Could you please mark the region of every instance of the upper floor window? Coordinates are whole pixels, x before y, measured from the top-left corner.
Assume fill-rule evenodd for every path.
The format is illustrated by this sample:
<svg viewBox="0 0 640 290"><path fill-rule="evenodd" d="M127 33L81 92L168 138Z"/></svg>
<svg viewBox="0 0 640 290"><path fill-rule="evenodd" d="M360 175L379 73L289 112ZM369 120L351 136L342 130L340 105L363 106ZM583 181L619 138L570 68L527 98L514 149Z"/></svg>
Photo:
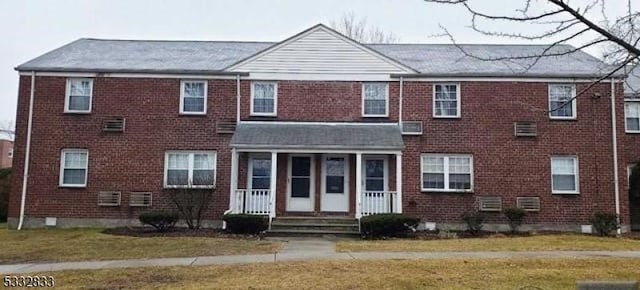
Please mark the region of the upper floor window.
<svg viewBox="0 0 640 290"><path fill-rule="evenodd" d="M65 108L64 112L71 113L90 113L91 111L92 96L93 84L93 80L85 78L68 78L66 87Z"/></svg>
<svg viewBox="0 0 640 290"><path fill-rule="evenodd" d="M434 84L433 111L433 116L439 118L460 118L460 88L458 84Z"/></svg>
<svg viewBox="0 0 640 290"><path fill-rule="evenodd" d="M549 115L551 119L576 119L576 99L574 98L576 94L575 86L568 84L549 84L548 92L549 94Z"/></svg>
<svg viewBox="0 0 640 290"><path fill-rule="evenodd" d="M264 116L276 116L277 112L277 83L273 82L252 82L251 99L251 115Z"/></svg>
<svg viewBox="0 0 640 290"><path fill-rule="evenodd" d="M61 157L60 176L59 185L63 187L85 187L87 183L88 161L88 150L84 149L63 149Z"/></svg>
<svg viewBox="0 0 640 290"><path fill-rule="evenodd" d="M199 115L206 114L207 85L207 81L182 81L181 84L180 112L182 114L194 114Z"/></svg>
<svg viewBox="0 0 640 290"><path fill-rule="evenodd" d="M578 185L579 181L578 172L578 161L576 156L553 156L551 160L552 188L552 193L557 194L576 194L579 192Z"/></svg>
<svg viewBox="0 0 640 290"><path fill-rule="evenodd" d="M423 154L421 158L422 181L421 188L422 191L472 191L473 179L473 160L471 155L454 155L432 154Z"/></svg>
<svg viewBox="0 0 640 290"><path fill-rule="evenodd" d="M387 83L363 83L363 117L388 117L388 96L389 92Z"/></svg>
<svg viewBox="0 0 640 290"><path fill-rule="evenodd" d="M625 115L625 131L628 133L640 133L640 99L626 99L624 107Z"/></svg>
<svg viewBox="0 0 640 290"><path fill-rule="evenodd" d="M165 167L164 186L167 188L212 188L215 184L216 153L213 151L171 151L166 153L165 158Z"/></svg>

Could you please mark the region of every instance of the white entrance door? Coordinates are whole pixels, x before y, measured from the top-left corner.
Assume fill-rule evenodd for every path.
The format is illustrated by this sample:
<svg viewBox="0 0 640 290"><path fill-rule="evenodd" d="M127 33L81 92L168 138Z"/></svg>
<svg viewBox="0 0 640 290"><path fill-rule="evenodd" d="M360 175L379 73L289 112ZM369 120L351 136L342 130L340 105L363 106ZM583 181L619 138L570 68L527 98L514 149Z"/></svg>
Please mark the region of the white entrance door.
<svg viewBox="0 0 640 290"><path fill-rule="evenodd" d="M389 211L389 205L386 201L388 197L385 197L385 192L388 191L388 161L386 156L365 156L363 159L363 169L362 173L363 187L364 192L362 208L363 212L378 212L382 211L387 212ZM381 206L384 208L379 208Z"/></svg>
<svg viewBox="0 0 640 290"><path fill-rule="evenodd" d="M321 211L326 212L348 212L349 208L349 179L348 159L346 155L324 155L322 160Z"/></svg>
<svg viewBox="0 0 640 290"><path fill-rule="evenodd" d="M288 185L287 194L287 211L308 212L314 211L315 202L314 201L314 166L313 155L289 155L288 170L288 177L287 181Z"/></svg>

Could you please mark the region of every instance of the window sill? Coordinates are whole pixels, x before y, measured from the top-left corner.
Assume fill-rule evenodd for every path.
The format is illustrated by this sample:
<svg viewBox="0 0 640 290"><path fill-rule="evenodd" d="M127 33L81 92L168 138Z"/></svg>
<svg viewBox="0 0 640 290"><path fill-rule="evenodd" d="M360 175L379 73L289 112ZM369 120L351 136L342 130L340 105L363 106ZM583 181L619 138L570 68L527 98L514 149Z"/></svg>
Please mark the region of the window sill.
<svg viewBox="0 0 640 290"><path fill-rule="evenodd" d="M362 115L362 118L387 118L390 116L386 115Z"/></svg>
<svg viewBox="0 0 640 290"><path fill-rule="evenodd" d="M573 192L557 191L553 192L552 190L552 195L580 195L580 192Z"/></svg>
<svg viewBox="0 0 640 290"><path fill-rule="evenodd" d="M180 112L179 115L182 116L196 116L203 117L207 116L207 115L206 111L205 113L200 113L184 112Z"/></svg>
<svg viewBox="0 0 640 290"><path fill-rule="evenodd" d="M216 187L214 186L170 186L166 185L165 184L164 189L189 189L187 190L194 189L213 189Z"/></svg>
<svg viewBox="0 0 640 290"><path fill-rule="evenodd" d="M87 115L93 113L90 111L64 111L64 114L73 115Z"/></svg>
<svg viewBox="0 0 640 290"><path fill-rule="evenodd" d="M421 192L424 193L437 193L435 194L442 193L446 193L465 194L472 194L474 193L473 190L447 190L429 189L422 189Z"/></svg>
<svg viewBox="0 0 640 290"><path fill-rule="evenodd" d="M570 117L572 118L566 117L549 117L549 120L552 121L577 121L577 117Z"/></svg>
<svg viewBox="0 0 640 290"><path fill-rule="evenodd" d="M640 134L640 131L625 131L626 134Z"/></svg>
<svg viewBox="0 0 640 290"><path fill-rule="evenodd" d="M273 118L277 117L277 114L260 114L252 113L251 112L250 117L275 117Z"/></svg>
<svg viewBox="0 0 640 290"><path fill-rule="evenodd" d="M461 119L461 117L459 116L433 116L433 119Z"/></svg>

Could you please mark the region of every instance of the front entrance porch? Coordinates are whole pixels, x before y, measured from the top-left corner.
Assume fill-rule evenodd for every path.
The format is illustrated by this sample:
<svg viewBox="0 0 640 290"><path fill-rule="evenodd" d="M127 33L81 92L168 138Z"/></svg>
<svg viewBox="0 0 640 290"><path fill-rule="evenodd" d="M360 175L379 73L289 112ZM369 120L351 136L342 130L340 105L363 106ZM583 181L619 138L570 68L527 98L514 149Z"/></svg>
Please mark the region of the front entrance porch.
<svg viewBox="0 0 640 290"><path fill-rule="evenodd" d="M401 199L402 177L402 156L400 152L394 154L334 153L262 152L233 150L231 178L232 182L231 197L231 208L233 213L240 213L268 215L272 218L278 216L322 216L359 218L366 215L381 213L402 213Z"/></svg>

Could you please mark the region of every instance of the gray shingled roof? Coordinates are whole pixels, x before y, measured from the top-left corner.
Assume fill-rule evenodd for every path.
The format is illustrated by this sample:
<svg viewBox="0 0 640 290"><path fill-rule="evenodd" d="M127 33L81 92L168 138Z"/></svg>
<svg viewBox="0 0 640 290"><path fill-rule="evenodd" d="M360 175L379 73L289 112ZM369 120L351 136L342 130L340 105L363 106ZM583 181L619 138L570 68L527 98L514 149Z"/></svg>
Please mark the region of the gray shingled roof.
<svg viewBox="0 0 640 290"><path fill-rule="evenodd" d="M231 141L231 147L243 148L288 149L293 148L316 149L346 149L369 150L402 150L404 146L400 129L397 125L381 124L319 124L297 123L242 123L237 126Z"/></svg>
<svg viewBox="0 0 640 290"><path fill-rule="evenodd" d="M632 70L629 74L627 79L625 83L625 95L636 95L640 96L640 65L637 65L634 70Z"/></svg>
<svg viewBox="0 0 640 290"><path fill-rule="evenodd" d="M21 71L30 71L125 72L205 73L220 73L226 67L261 51L276 43L270 42L187 41L153 41L119 40L80 39L27 62L16 68ZM530 70L523 72L522 65L530 61L483 61L466 56L456 47L450 44L368 44L369 47L385 55L426 75L443 76L533 76L566 77L586 77L598 75L608 67L594 57L581 51L562 56L542 59ZM463 45L462 47L474 55L479 55L493 58L497 57L530 55L538 53L547 46L541 45ZM574 49L564 45L556 48L552 51L564 51Z"/></svg>
<svg viewBox="0 0 640 290"><path fill-rule="evenodd" d="M19 66L17 70L80 71L118 72L173 72L180 73L217 72L234 63L274 44L273 43L263 42L185 41L147 41L125 40L80 39L27 62Z"/></svg>

